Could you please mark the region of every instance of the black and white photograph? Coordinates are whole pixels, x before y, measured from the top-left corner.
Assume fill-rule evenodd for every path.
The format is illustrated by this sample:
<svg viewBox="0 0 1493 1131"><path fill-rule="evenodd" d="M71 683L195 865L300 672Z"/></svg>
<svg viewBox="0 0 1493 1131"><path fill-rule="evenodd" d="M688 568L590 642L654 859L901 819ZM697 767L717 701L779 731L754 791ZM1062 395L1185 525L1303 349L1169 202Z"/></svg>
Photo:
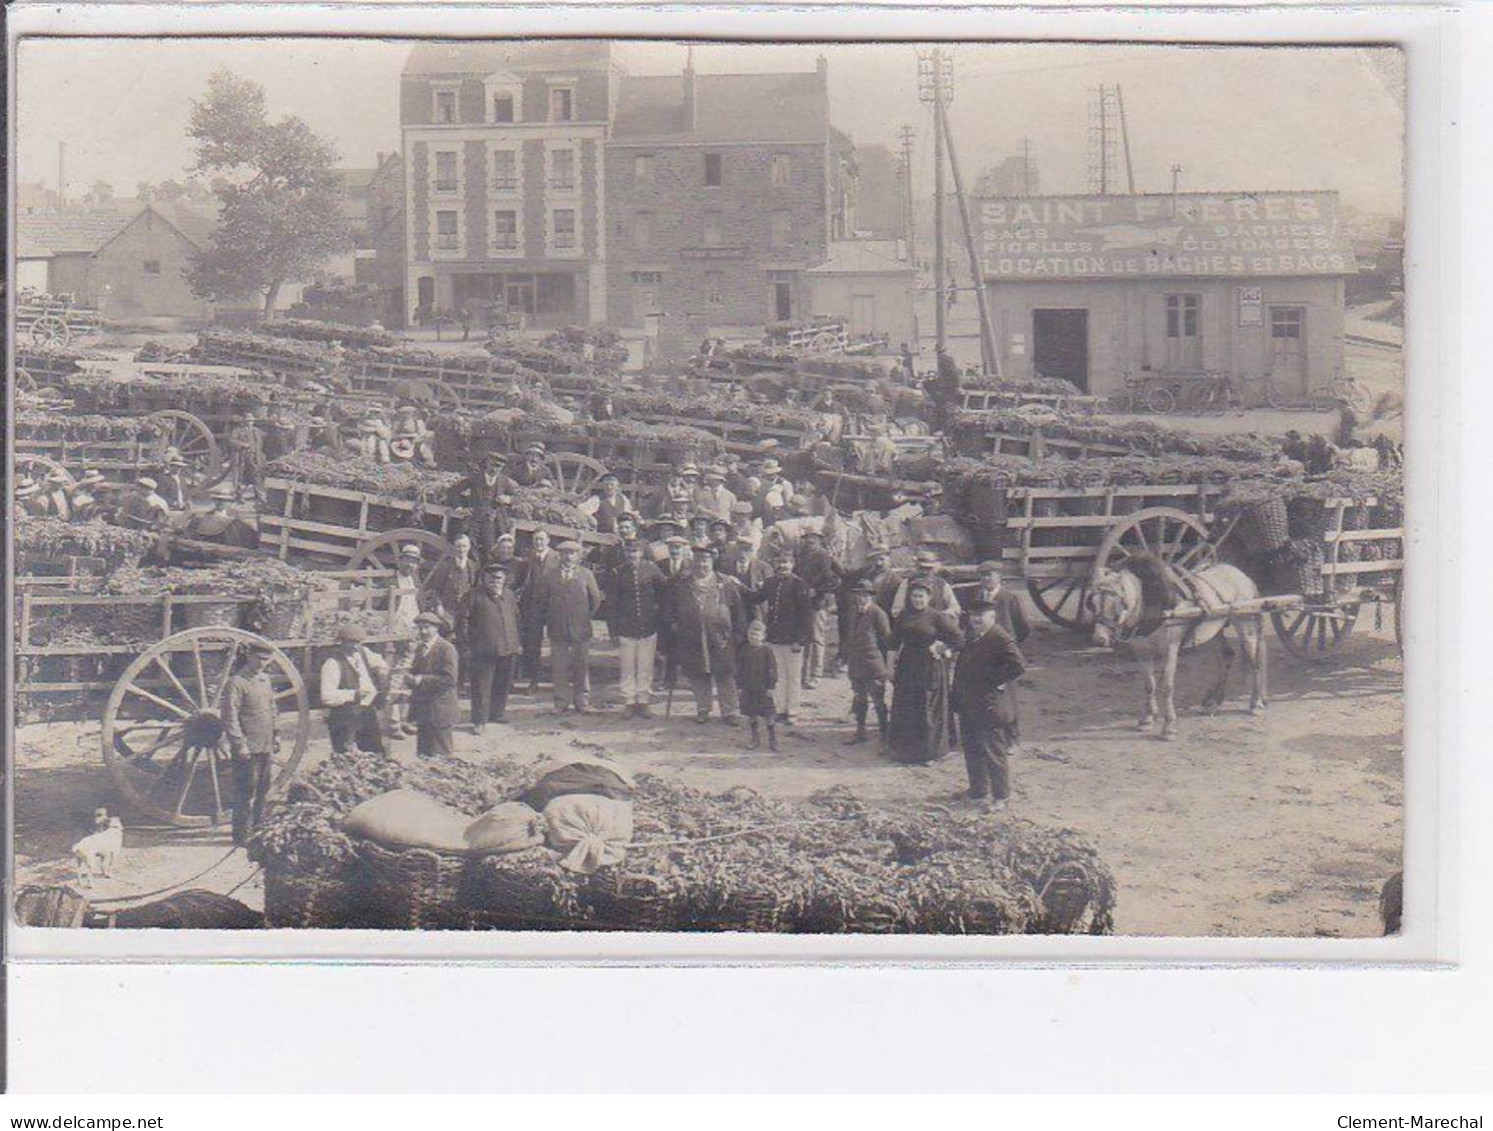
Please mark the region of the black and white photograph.
<svg viewBox="0 0 1493 1131"><path fill-rule="evenodd" d="M9 312L12 868L9 911L20 934L89 930L487 932L604 932L1373 940L1399 933L1405 891L1405 545L1406 68L1397 46L1054 42L734 42L704 39L33 36L15 44Z"/></svg>

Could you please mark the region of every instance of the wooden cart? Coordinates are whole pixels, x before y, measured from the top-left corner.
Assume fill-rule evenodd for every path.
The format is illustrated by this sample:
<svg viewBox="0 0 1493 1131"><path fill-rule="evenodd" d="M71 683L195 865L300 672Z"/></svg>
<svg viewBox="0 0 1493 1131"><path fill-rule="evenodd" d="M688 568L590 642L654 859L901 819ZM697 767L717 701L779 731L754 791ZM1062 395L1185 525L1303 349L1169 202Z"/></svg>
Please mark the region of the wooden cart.
<svg viewBox="0 0 1493 1131"><path fill-rule="evenodd" d="M15 327L18 338L40 345L67 346L76 339L94 334L101 330L103 322L97 309L79 306L72 295L60 294L42 294L23 292L18 297L15 314Z"/></svg>
<svg viewBox="0 0 1493 1131"><path fill-rule="evenodd" d="M1324 501L1329 523L1323 536L1324 554L1320 592L1308 593L1301 608L1271 614L1278 638L1291 655L1313 663L1330 659L1348 643L1365 605L1374 605L1377 619L1386 605L1390 607L1396 644L1403 648L1403 603L1404 531L1402 527L1369 528L1368 512L1379 504L1378 498L1356 499L1341 497ZM1372 546L1380 547L1381 557L1355 560L1345 552L1348 546ZM1362 583L1365 577L1374 579L1372 584Z"/></svg>
<svg viewBox="0 0 1493 1131"><path fill-rule="evenodd" d="M23 591L19 594L16 697L21 718L87 712L104 696L101 755L121 793L139 817L185 828L222 824L230 816L232 767L219 708L221 691L241 651L254 645L266 649L277 709L273 789L283 788L305 755L319 663L333 646L328 634L314 633L317 616L332 609L388 609L390 630L369 636L371 645L407 639L393 629L392 574L385 570L355 570L324 574L338 588L308 593L302 608L281 608L261 634L237 627L247 609L261 606L259 594L137 596ZM158 639L142 647L138 641L118 644L36 643L40 625L89 610L116 624L128 620L158 625Z"/></svg>

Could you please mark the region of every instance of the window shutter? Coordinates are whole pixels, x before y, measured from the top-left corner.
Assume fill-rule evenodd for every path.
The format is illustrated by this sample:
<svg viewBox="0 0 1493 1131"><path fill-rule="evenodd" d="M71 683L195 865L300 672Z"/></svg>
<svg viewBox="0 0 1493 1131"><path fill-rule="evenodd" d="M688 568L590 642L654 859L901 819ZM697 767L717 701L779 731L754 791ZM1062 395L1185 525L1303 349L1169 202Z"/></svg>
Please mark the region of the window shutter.
<svg viewBox="0 0 1493 1131"><path fill-rule="evenodd" d="M1143 336L1142 371L1159 372L1164 369L1166 356L1166 317L1165 294L1150 293L1143 296Z"/></svg>

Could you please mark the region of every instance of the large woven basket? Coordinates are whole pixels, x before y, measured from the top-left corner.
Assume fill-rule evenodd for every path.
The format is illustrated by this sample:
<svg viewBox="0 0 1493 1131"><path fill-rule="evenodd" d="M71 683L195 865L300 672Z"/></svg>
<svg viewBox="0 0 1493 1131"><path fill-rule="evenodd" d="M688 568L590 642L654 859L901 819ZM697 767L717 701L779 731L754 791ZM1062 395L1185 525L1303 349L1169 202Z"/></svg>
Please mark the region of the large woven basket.
<svg viewBox="0 0 1493 1131"><path fill-rule="evenodd" d="M680 928L693 931L772 933L787 930L792 924L789 909L777 895L765 892L731 892L721 899L708 901L702 906L694 908L685 918Z"/></svg>
<svg viewBox="0 0 1493 1131"><path fill-rule="evenodd" d="M369 841L360 841L356 851L369 868L370 899L380 926L402 929L451 929L468 925L459 902L464 871L468 862L467 857L423 848L389 849Z"/></svg>
<svg viewBox="0 0 1493 1131"><path fill-rule="evenodd" d="M581 900L582 886L580 878L559 869L557 854L543 846L516 853L488 856L471 862L462 891L461 904L474 925L489 929L518 930L593 930Z"/></svg>
<svg viewBox="0 0 1493 1131"><path fill-rule="evenodd" d="M360 926L365 893L360 890L355 869L344 864L324 870L295 870L280 862L267 862L264 867L264 895L266 925L272 928L307 928L338 929Z"/></svg>
<svg viewBox="0 0 1493 1131"><path fill-rule="evenodd" d="M825 893L812 898L794 927L796 933L874 934L904 933L911 928L904 909L878 900L848 900L835 894Z"/></svg>
<svg viewBox="0 0 1493 1131"><path fill-rule="evenodd" d="M584 890L584 899L592 914L592 928L601 930L668 931L677 929L681 920L682 909L676 892L652 877L605 868L589 876Z"/></svg>
<svg viewBox="0 0 1493 1131"><path fill-rule="evenodd" d="M235 601L193 602L181 606L183 620L189 628L206 627L239 627L241 620L241 605Z"/></svg>
<svg viewBox="0 0 1493 1131"><path fill-rule="evenodd" d="M1283 546L1290 538L1289 514L1285 498L1273 498L1251 504L1243 510L1237 532L1247 552L1253 554L1269 553Z"/></svg>

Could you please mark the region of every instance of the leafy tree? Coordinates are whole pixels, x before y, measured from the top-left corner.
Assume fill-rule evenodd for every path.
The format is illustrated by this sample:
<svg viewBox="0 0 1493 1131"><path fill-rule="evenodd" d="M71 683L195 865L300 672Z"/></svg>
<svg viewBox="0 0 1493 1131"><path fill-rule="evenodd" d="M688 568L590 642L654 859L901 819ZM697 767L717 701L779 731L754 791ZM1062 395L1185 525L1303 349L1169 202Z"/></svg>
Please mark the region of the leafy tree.
<svg viewBox="0 0 1493 1131"><path fill-rule="evenodd" d="M114 195L113 187L108 181L99 180L94 182L84 197L85 203L94 208L100 208L107 207L113 199Z"/></svg>
<svg viewBox="0 0 1493 1131"><path fill-rule="evenodd" d="M187 195L189 186L172 178L157 183L154 192L154 198L166 202L178 201Z"/></svg>
<svg viewBox="0 0 1493 1131"><path fill-rule="evenodd" d="M195 172L215 174L212 185L220 207L219 223L206 248L193 256L186 273L195 293L214 302L261 293L267 318L284 283L309 272L348 244L339 187L332 168L337 158L335 148L293 115L271 123L266 111L263 87L226 70L211 75L205 97L192 103L188 134L196 144Z"/></svg>

